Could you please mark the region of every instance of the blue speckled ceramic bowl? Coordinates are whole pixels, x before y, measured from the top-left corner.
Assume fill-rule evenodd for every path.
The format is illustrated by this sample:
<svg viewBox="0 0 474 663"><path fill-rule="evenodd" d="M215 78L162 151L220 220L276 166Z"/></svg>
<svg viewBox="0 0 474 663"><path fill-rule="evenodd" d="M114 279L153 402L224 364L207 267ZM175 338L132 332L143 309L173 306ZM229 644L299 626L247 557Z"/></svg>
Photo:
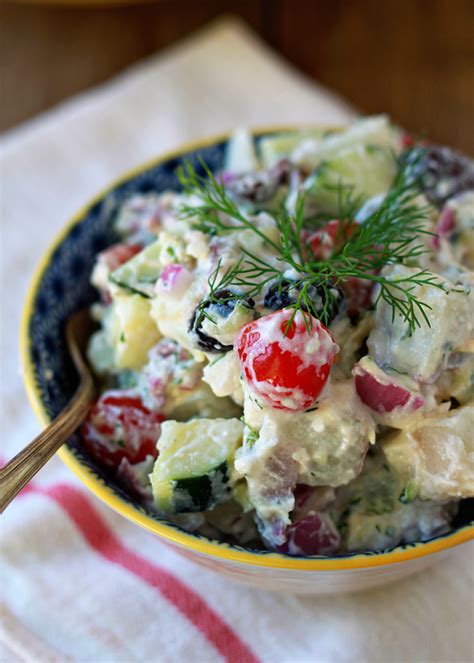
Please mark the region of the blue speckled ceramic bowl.
<svg viewBox="0 0 474 663"><path fill-rule="evenodd" d="M114 216L120 204L132 194L180 188L175 172L180 162L186 158L200 171L200 160L205 161L212 170L219 170L223 164L227 136L221 136L184 147L128 174L100 195L76 215L57 238L39 266L26 302L22 330L22 360L25 383L33 408L45 426L61 411L71 397L77 385L77 378L67 352L64 336L64 324L72 312L93 302L96 295L88 281L96 253L117 240L112 227ZM107 475L82 448L78 435L74 435L59 452L61 458L93 492L111 507L136 524L146 528L193 560L236 579L261 588L307 593L325 593L363 589L408 575L424 567L452 547L473 538L474 530L472 519L464 508L454 531L426 542L402 546L382 552L346 555L335 557L291 557L276 553L253 551L188 533L148 512L134 502ZM255 141L278 129L255 131Z"/></svg>

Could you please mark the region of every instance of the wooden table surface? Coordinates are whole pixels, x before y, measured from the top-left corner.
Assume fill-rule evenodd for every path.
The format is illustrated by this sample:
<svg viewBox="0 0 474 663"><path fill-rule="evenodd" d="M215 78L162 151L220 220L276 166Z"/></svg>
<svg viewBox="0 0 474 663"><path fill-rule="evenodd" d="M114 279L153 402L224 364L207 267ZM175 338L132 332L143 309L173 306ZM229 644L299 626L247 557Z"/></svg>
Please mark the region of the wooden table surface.
<svg viewBox="0 0 474 663"><path fill-rule="evenodd" d="M17 2L1 5L0 73L2 100L0 107L0 130L9 128L81 90L105 80L131 63L172 43L219 15L229 13L241 16L271 45L312 78L335 89L365 113L387 112L403 126L474 154L474 0L296 0L162 0L141 4L100 7L73 5L66 0L56 5L41 4L36 0L29 4Z"/></svg>

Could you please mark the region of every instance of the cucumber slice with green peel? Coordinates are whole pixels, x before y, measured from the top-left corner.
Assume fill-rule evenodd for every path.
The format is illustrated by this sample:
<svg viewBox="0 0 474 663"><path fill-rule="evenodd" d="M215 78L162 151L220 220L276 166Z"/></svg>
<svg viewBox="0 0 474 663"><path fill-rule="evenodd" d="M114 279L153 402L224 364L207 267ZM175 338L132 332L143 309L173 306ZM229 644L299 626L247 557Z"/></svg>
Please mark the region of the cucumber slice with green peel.
<svg viewBox="0 0 474 663"><path fill-rule="evenodd" d="M174 509L175 513L190 511L204 511L210 509L219 502L224 501L221 497L230 497L229 479L227 469L227 463L225 462L207 474L193 478L180 479L175 482L173 491Z"/></svg>
<svg viewBox="0 0 474 663"><path fill-rule="evenodd" d="M310 139L316 144L323 141L324 137L328 135L328 131L323 129L305 130L303 129L299 131L279 133L273 136L262 138L258 147L259 154L264 168L270 168L283 158L289 158L292 152L303 140Z"/></svg>
<svg viewBox="0 0 474 663"><path fill-rule="evenodd" d="M243 424L239 419L197 419L184 423L166 420L162 425L162 430L158 445L159 455L150 478L156 506L161 511L167 513L177 513L203 511L210 509L217 504L231 498L230 470L236 449L242 444Z"/></svg>
<svg viewBox="0 0 474 663"><path fill-rule="evenodd" d="M390 151L399 152L401 145L401 131L391 124L386 116L381 115L361 119L344 131L335 132L327 136L322 140L313 140L309 138L301 141L291 153L290 160L297 165L311 171L323 162L338 157L341 151L364 145L373 145L384 148Z"/></svg>
<svg viewBox="0 0 474 663"><path fill-rule="evenodd" d="M154 286L163 268L160 258L162 248L159 241L155 241L137 254L131 259L114 271L109 277L111 282L131 293L137 294L147 297L152 297Z"/></svg>
<svg viewBox="0 0 474 663"><path fill-rule="evenodd" d="M377 195L386 193L390 187L396 172L396 160L392 152L386 149L368 145L361 145L341 151L336 157L321 164L316 173L305 182L306 200L315 211L338 215L341 205L341 201L347 200L349 195L352 201L359 201L361 205L367 200Z"/></svg>

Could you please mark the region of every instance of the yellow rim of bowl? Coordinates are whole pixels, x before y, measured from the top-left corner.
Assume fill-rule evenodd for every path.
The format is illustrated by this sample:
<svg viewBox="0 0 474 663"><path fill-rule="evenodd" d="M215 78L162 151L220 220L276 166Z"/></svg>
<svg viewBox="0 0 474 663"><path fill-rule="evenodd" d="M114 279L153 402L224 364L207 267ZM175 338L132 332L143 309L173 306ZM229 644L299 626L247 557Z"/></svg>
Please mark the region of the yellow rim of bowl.
<svg viewBox="0 0 474 663"><path fill-rule="evenodd" d="M383 566L394 563L400 563L442 551L470 540L474 537L474 524L468 525L453 533L426 543L422 542L396 548L388 552L356 554L349 556L322 558L296 558L274 553L262 553L247 551L222 543L200 538L153 519L123 500L96 476L93 471L81 463L67 447L63 446L58 452L60 458L96 496L124 517L179 547L226 561L270 568L279 568L312 571L344 570ZM229 139L229 132L185 143L178 149L164 154L128 171L103 190L70 220L55 237L36 269L26 298L22 316L20 346L23 379L29 400L38 419L45 426L49 424L50 420L43 406L32 359L29 329L35 301L40 284L54 252L76 224L80 222L91 208L113 189L144 171L189 152ZM254 135L295 130L294 126L270 126L251 130ZM299 126L303 130L311 127Z"/></svg>

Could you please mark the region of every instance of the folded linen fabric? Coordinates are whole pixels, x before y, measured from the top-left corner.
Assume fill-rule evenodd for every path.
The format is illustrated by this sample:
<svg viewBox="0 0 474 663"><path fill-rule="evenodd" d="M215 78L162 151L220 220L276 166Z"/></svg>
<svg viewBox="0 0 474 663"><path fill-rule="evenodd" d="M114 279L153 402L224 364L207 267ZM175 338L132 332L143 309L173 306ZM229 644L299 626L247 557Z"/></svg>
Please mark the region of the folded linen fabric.
<svg viewBox="0 0 474 663"><path fill-rule="evenodd" d="M319 662L366 661L396 662L409 660L460 663L473 658L469 628L472 615L472 549L465 546L427 572L403 582L363 594L321 598L280 596L236 585L180 557L153 536L131 524L104 506L55 458L8 509L1 522L2 550L1 585L2 596L1 661L72 661L97 663L143 661ZM3 459L9 458L39 431L21 384L16 339L22 303L34 266L58 229L87 199L124 171L187 140L242 126L282 123L344 124L354 118L354 111L337 96L306 80L270 51L240 22L225 18L165 52L136 65L108 83L72 99L3 136L1 169L3 234L2 250L2 341Z"/></svg>

